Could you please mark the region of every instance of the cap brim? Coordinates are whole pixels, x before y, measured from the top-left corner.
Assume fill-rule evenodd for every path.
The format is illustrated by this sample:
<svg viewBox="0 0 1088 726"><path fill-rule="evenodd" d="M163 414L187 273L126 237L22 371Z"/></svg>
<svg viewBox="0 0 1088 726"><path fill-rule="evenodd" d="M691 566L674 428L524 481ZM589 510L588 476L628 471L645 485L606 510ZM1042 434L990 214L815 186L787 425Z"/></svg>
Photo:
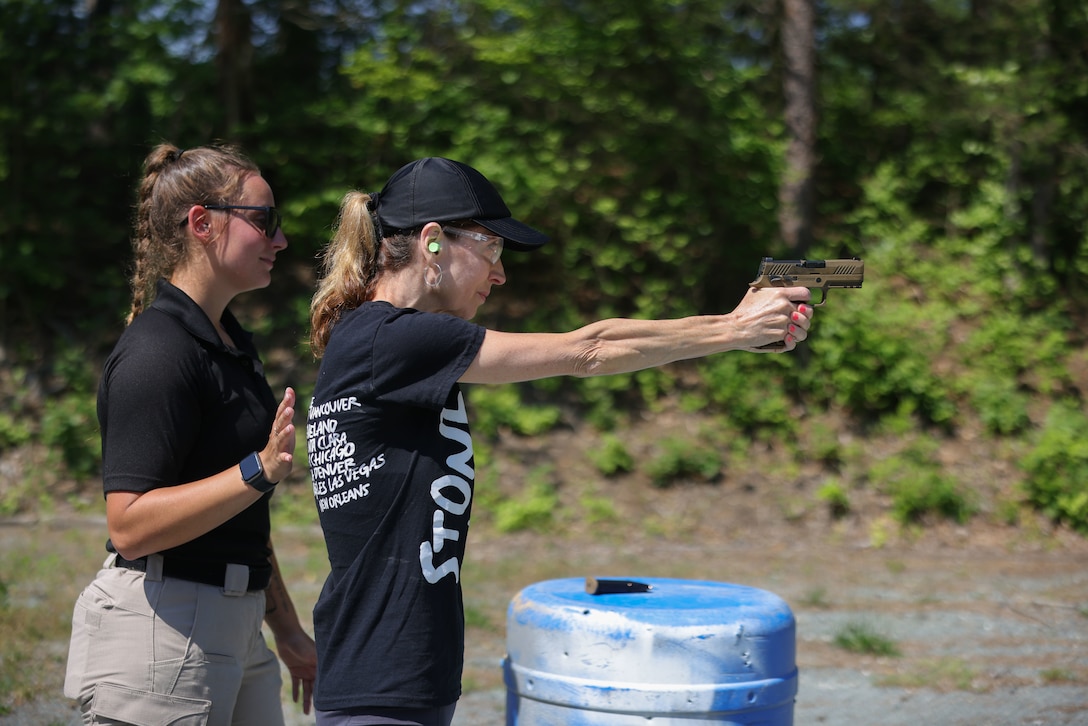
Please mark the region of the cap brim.
<svg viewBox="0 0 1088 726"><path fill-rule="evenodd" d="M504 238L504 248L516 251L533 251L543 246L550 239L547 235L513 218L504 218L500 219L473 219L472 221Z"/></svg>

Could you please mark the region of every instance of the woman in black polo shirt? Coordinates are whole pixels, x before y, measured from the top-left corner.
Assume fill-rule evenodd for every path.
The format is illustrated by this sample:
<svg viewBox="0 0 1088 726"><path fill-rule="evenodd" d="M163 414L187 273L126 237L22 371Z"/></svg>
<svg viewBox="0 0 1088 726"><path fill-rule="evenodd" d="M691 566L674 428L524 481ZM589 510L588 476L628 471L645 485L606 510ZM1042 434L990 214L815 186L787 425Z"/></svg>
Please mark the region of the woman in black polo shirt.
<svg viewBox="0 0 1088 726"><path fill-rule="evenodd" d="M729 350L765 351L760 346L784 340L786 352L806 337L813 311L806 288L752 290L732 313L671 320L603 320L563 334L504 333L470 323L494 286L505 283L502 250L532 251L549 238L514 218L496 190L475 168L447 159L426 157L401 168L377 194L350 193L342 203L336 232L325 254L325 272L311 306L311 344L322 361L307 418L307 444L314 493L332 568L313 612L319 669L314 698L319 726L449 725L460 693L465 625L460 580L474 489L473 447L460 383L506 383L563 375L588 376L627 372Z"/></svg>
<svg viewBox="0 0 1088 726"><path fill-rule="evenodd" d="M292 675L294 694L307 712L317 659L313 641L303 630L279 574L270 539L269 500L275 485L292 471L295 439L294 393L289 387L279 403L266 382L256 347L227 307L237 294L269 285L276 254L287 246L271 189L251 160L229 147L203 147L183 151L166 144L154 148L145 161L135 220L133 298L129 324L104 366L98 398L110 554L94 581L83 591L75 607L65 694L78 700L85 723L283 724L280 667L261 634L262 621L270 625L279 654Z"/></svg>

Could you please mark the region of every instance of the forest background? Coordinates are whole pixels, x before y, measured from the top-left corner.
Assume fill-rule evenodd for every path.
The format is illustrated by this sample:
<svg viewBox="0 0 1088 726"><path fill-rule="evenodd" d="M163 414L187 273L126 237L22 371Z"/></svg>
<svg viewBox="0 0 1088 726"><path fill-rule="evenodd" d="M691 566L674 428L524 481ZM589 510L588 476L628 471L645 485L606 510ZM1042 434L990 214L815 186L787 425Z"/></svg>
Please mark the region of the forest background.
<svg viewBox="0 0 1088 726"><path fill-rule="evenodd" d="M66 500L97 505L99 453L93 401L101 362L120 332L128 298L129 232L135 183L148 148L164 139L184 147L219 140L241 143L273 184L291 246L281 257L274 286L241 302L267 351L272 384L297 386L304 402L315 366L305 342L316 260L346 190L377 188L400 164L427 154L467 160L494 180L518 215L554 237L545 253L504 257L510 280L478 318L487 325L516 330L565 330L602 316L662 317L726 311L738 301L762 257L863 257L868 269L864 289L832 292L809 341L796 356L729 355L629 376L473 390L480 435L535 434L583 422L606 434L597 466L605 475L640 468L616 433L630 416L671 406L720 419L713 433L672 438L663 430L653 468L657 484L730 464L754 441L785 447L781 461L822 461L834 473L866 453L865 437L890 432L901 442L889 465L823 481L821 498L844 512L856 488L879 488L902 523L936 514L965 520L980 510L978 494L939 461L940 442L964 436L1011 464L1002 499L991 509L1013 522L1025 505L1088 532L1088 353L1085 348L1088 254L1088 6L1074 0L738 1L443 0L404 2L345 0L0 0L0 456L5 463L0 511L8 515Z"/></svg>
<svg viewBox="0 0 1088 726"><path fill-rule="evenodd" d="M129 230L139 165L154 143L237 142L259 163L274 189L290 242L270 288L238 299L239 317L257 333L272 386L294 385L306 402L317 366L305 343L317 260L345 191L378 189L390 172L417 156L441 155L469 162L493 180L518 216L554 238L541 254L504 256L508 279L477 318L488 326L521 331L570 329L602 316L668 317L729 311L742 296L762 257L865 258L867 277L861 290L832 290L807 342L790 356L726 355L626 376L471 389L478 463L492 464L494 489L479 495L481 517L506 530L561 527L567 505L604 528L618 517L610 496L597 489L572 502L562 496L572 485L562 453L538 451L550 435L575 432L594 478L640 481L657 490L740 480L792 482L779 504L782 519L820 518L821 526L860 515L873 543L948 522L1088 534L1088 314L1088 6L1078 0L474 0L0 0L0 516L102 511L95 395L101 363L122 330L128 303ZM277 505L303 520L316 520L304 475Z"/></svg>

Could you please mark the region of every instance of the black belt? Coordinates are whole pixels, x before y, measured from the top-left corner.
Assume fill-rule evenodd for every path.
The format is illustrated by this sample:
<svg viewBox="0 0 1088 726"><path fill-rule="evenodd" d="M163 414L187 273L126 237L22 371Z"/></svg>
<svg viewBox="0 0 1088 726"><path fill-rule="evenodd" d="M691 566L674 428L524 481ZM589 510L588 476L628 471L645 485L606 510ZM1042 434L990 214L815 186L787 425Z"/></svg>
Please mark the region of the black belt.
<svg viewBox="0 0 1088 726"><path fill-rule="evenodd" d="M164 557L162 575L220 587L224 587L226 572L226 564L211 565L207 563L196 563L176 558ZM258 568L249 567L248 591L257 591L266 589L271 578L272 570L270 566ZM128 560L117 554L114 566L143 572L147 571L147 557L134 560Z"/></svg>

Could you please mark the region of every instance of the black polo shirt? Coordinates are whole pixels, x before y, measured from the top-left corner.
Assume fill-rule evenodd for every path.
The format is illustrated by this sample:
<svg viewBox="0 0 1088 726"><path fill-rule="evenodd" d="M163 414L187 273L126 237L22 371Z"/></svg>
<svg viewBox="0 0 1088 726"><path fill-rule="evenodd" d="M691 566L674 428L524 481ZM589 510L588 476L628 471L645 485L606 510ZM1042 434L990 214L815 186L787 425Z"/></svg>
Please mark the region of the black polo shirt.
<svg viewBox="0 0 1088 726"><path fill-rule="evenodd" d="M105 364L98 392L98 414L102 439L104 491L142 492L199 480L237 465L244 456L266 445L277 406L250 335L227 309L220 322L239 349L233 350L224 344L202 309L181 290L162 279L155 302L129 324ZM235 517L196 539L162 553L168 558L206 564L213 570L230 561L258 568L268 567L269 494Z"/></svg>

